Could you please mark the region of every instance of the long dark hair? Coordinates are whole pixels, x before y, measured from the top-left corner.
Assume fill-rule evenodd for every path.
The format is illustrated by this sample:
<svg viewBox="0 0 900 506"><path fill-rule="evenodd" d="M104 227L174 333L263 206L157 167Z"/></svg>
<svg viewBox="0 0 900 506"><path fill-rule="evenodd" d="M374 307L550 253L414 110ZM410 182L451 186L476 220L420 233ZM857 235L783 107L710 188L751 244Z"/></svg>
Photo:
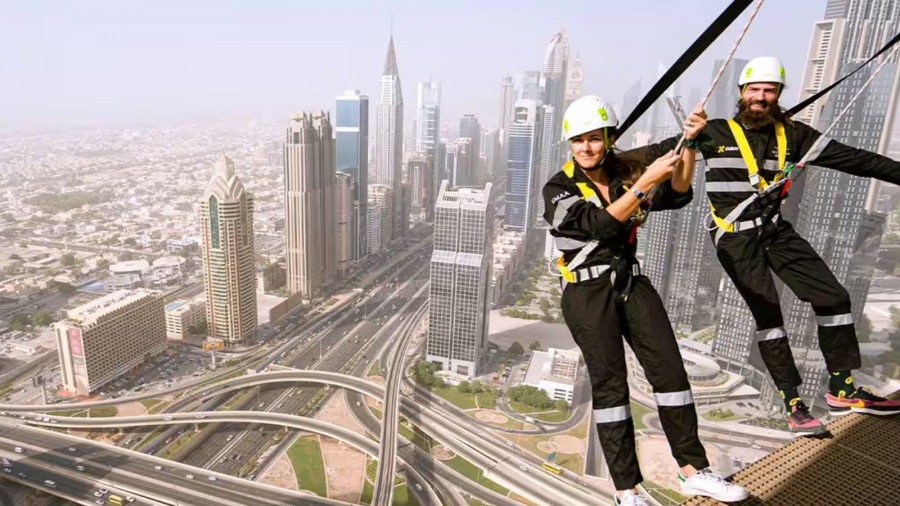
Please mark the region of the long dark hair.
<svg viewBox="0 0 900 506"><path fill-rule="evenodd" d="M608 180L618 179L625 185L629 187L633 186L645 171L646 167L644 160L637 155L622 151L614 147L606 154L601 164L601 168L606 173Z"/></svg>

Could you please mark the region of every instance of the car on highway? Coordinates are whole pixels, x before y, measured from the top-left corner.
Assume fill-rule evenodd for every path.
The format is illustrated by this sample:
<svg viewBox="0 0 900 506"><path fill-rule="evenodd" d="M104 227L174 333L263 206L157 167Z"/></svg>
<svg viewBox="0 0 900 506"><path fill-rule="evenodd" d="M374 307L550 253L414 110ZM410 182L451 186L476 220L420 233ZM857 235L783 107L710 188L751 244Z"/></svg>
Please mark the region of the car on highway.
<svg viewBox="0 0 900 506"><path fill-rule="evenodd" d="M211 481L217 481L217 477L215 476L208 476L208 480Z"/></svg>
<svg viewBox="0 0 900 506"><path fill-rule="evenodd" d="M160 465L156 465L155 464L154 469L158 471L162 471L164 468Z"/></svg>
<svg viewBox="0 0 900 506"><path fill-rule="evenodd" d="M75 452L78 450L74 447L68 447L68 451L71 452Z"/></svg>
<svg viewBox="0 0 900 506"><path fill-rule="evenodd" d="M168 416L164 417L164 420L167 421L172 421L173 419L173 417L171 416Z"/></svg>
<svg viewBox="0 0 900 506"><path fill-rule="evenodd" d="M416 489L416 490L421 492L423 489L423 487L419 484L417 483L413 485Z"/></svg>
<svg viewBox="0 0 900 506"><path fill-rule="evenodd" d="M85 471L85 467L82 465L77 465L76 468L76 470L81 472Z"/></svg>
<svg viewBox="0 0 900 506"><path fill-rule="evenodd" d="M197 419L202 419L206 418L206 415L202 414L199 414L197 415L196 416Z"/></svg>
<svg viewBox="0 0 900 506"><path fill-rule="evenodd" d="M519 468L523 471L527 472L529 471L529 467L525 465L520 465Z"/></svg>
<svg viewBox="0 0 900 506"><path fill-rule="evenodd" d="M192 480L194 479L194 475L192 474L187 474L185 477L188 479Z"/></svg>
<svg viewBox="0 0 900 506"><path fill-rule="evenodd" d="M15 453L19 453L20 454L25 453L25 449L17 446L17 447L14 448Z"/></svg>
<svg viewBox="0 0 900 506"><path fill-rule="evenodd" d="M12 470L8 467L4 467L2 471L8 474L11 474Z"/></svg>

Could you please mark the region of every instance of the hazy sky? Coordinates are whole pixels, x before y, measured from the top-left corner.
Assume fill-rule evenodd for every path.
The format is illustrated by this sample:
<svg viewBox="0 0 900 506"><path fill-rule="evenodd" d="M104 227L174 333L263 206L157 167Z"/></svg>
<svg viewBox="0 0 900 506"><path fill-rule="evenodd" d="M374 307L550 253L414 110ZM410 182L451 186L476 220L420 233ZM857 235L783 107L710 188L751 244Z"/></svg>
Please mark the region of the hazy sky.
<svg viewBox="0 0 900 506"><path fill-rule="evenodd" d="M570 0L565 2L524 0L382 1L235 0L126 2L32 0L6 3L0 9L0 128L176 120L204 117L261 115L288 118L293 111L334 108L334 97L346 89L360 89L375 101L392 22L407 116L415 109L416 82L431 78L442 83L444 120L454 120L468 111L478 114L486 125L497 124L500 79L507 73L540 69L546 45L559 26L566 27L573 52L580 52L585 71L584 90L619 102L624 91L640 77L647 91L660 61L669 65L731 1L727 0ZM736 55L743 58L766 54L780 57L786 66L789 83L798 83L814 22L823 16L825 0L768 0ZM751 8L689 69L685 85L707 87L713 71L712 60L726 56ZM797 87L788 91L784 102L795 103Z"/></svg>

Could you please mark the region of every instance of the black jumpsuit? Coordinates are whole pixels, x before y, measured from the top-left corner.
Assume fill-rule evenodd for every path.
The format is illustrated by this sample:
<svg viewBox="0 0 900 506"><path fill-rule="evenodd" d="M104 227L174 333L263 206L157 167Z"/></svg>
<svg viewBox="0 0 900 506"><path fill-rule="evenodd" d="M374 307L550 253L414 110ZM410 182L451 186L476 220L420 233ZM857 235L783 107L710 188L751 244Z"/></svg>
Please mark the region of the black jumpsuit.
<svg viewBox="0 0 900 506"><path fill-rule="evenodd" d="M642 481L635 448L634 429L631 417L623 339L631 346L653 388L661 422L678 466L693 465L697 470L708 467L705 451L699 440L696 413L689 383L672 328L662 300L646 276L634 275L630 294L624 302L617 303L610 278L610 269L593 279L565 284L561 304L565 321L582 352L591 380L594 419L598 430L600 442L616 488L620 490L630 489ZM571 177L562 171L554 175L542 189L545 205L544 218L552 225L551 234L569 263L584 244L596 239L599 244L578 268L583 272L593 267L608 265L615 258L624 256L627 261L635 263L633 246L628 246L629 226L612 217L604 208L610 204L600 196L592 202L583 198L577 183L593 185L580 168L575 168ZM692 190L679 195L667 181L660 186L652 201L652 210L679 209L692 201ZM610 182L610 198L623 193L622 184L615 179ZM663 150L646 148L651 161L653 152Z"/></svg>
<svg viewBox="0 0 900 506"><path fill-rule="evenodd" d="M719 233L718 229L712 231L719 261L748 305L756 322L756 337L763 360L777 388L782 390L799 386L802 382L791 352L772 272L776 274L800 300L811 304L817 319L819 343L829 371L858 369L861 365L859 347L851 314L850 296L827 265L806 240L801 237L788 222L777 216L777 205L767 213L763 205L753 205L739 219L747 228L735 232ZM700 148L707 163L706 184L707 195L718 217L725 218L738 204L757 192L748 179L748 170L726 120L709 120L699 140ZM863 177L871 177L896 184L900 183L900 162L826 138L816 145L808 163ZM770 184L778 173L778 150L774 126L756 130L742 129L755 156L760 173ZM796 163L808 153L821 133L800 122L785 123L786 161ZM767 215L776 218L759 227L755 221Z"/></svg>

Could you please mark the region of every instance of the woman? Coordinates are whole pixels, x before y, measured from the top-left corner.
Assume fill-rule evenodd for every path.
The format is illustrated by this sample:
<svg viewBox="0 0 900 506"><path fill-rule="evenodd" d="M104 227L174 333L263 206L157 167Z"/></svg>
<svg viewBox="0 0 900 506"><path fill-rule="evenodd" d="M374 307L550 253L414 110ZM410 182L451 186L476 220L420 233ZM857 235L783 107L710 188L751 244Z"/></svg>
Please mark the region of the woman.
<svg viewBox="0 0 900 506"><path fill-rule="evenodd" d="M545 214L557 247L563 254L558 263L563 277L562 311L567 324L584 357L592 384L594 418L602 448L617 491L615 505L647 505L635 488L642 480L635 449L634 429L631 417L623 339L631 346L653 388L661 423L680 471L678 476L682 494L708 496L724 502L740 501L748 496L745 490L712 473L697 432L697 416L682 359L663 302L647 277L641 276L635 256L637 223L647 212L682 208L691 201L694 152L685 148L681 157L668 150L676 144L674 139L622 154L612 149L617 121L615 112L607 102L595 96L585 96L572 103L565 113L563 127L565 138L570 141L572 160L550 179L543 189ZM705 112L697 108L685 122L686 138L695 139L706 123Z"/></svg>

